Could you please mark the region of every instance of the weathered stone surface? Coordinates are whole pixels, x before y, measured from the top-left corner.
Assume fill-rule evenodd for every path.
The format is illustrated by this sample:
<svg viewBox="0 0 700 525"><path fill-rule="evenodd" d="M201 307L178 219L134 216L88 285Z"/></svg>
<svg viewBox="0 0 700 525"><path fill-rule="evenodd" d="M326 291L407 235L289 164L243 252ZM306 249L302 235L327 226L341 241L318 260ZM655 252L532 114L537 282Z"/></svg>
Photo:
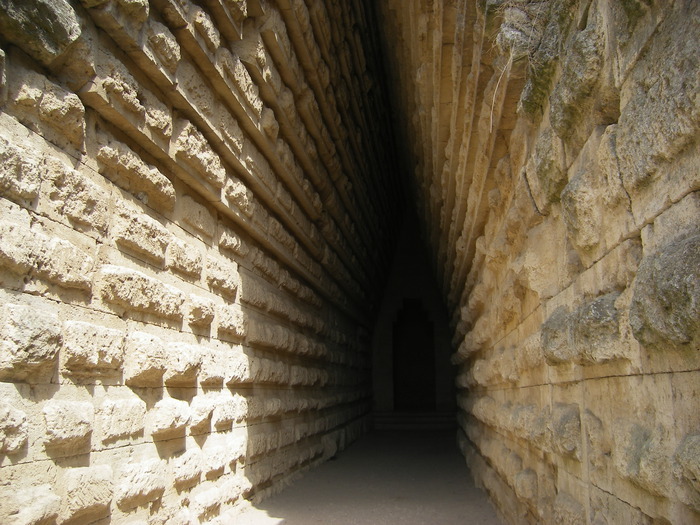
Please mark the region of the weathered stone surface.
<svg viewBox="0 0 700 525"><path fill-rule="evenodd" d="M123 375L126 385L143 386L158 386L162 384L163 376L166 366L166 357L163 343L159 338L143 332L133 331L126 336L124 343L124 360Z"/></svg>
<svg viewBox="0 0 700 525"><path fill-rule="evenodd" d="M630 322L635 338L643 344L651 347L662 348L672 346L693 349L693 345L697 346L700 335L700 235L693 235L669 242L657 252L644 258L640 266L635 285L635 290L630 310Z"/></svg>
<svg viewBox="0 0 700 525"><path fill-rule="evenodd" d="M46 447L82 447L87 444L93 431L94 413L93 405L88 402L53 400L46 403L42 411L47 430L45 443Z"/></svg>
<svg viewBox="0 0 700 525"><path fill-rule="evenodd" d="M141 272L111 265L105 265L101 269L98 277L102 292L102 298L109 303L129 309L150 313L161 317L179 319L183 315L181 308L184 301L184 294L173 287L147 276Z"/></svg>
<svg viewBox="0 0 700 525"><path fill-rule="evenodd" d="M150 432L154 439L166 439L184 433L185 428L189 420L189 406L185 401L181 401L170 398L166 398L156 403L152 410L148 414Z"/></svg>
<svg viewBox="0 0 700 525"><path fill-rule="evenodd" d="M6 401L0 402L0 454L14 454L19 452L23 449L27 442L28 436L28 429L27 416L23 411L16 408Z"/></svg>
<svg viewBox="0 0 700 525"><path fill-rule="evenodd" d="M211 324L215 315L215 307L214 302L206 298L194 295L190 295L189 306L188 322L193 325L198 326L206 326Z"/></svg>
<svg viewBox="0 0 700 525"><path fill-rule="evenodd" d="M160 498L165 490L165 466L159 459L152 459L137 463L132 463L122 466L117 475L119 483L115 491L115 499L119 508L126 510L147 504Z"/></svg>
<svg viewBox="0 0 700 525"><path fill-rule="evenodd" d="M0 30L3 34L4 38L14 43L45 65L49 65L66 51L68 47L80 37L81 29L77 15L67 0L32 0L28 1L8 0L0 13Z"/></svg>
<svg viewBox="0 0 700 525"><path fill-rule="evenodd" d="M62 520L93 520L110 516L110 506L113 495L112 480L113 476L112 469L109 465L100 465L93 467L72 468L65 473L62 481L65 493L62 499L62 506L60 514Z"/></svg>
<svg viewBox="0 0 700 525"><path fill-rule="evenodd" d="M19 490L13 487L11 491L3 498L5 504L0 507L0 516L3 520L21 525L37 525L51 522L56 520L60 511L61 498L54 492L50 484L40 484L42 485L26 486Z"/></svg>
<svg viewBox="0 0 700 525"><path fill-rule="evenodd" d="M63 365L70 373L89 374L111 371L120 370L124 357L124 334L120 331L80 321L69 321L64 324L63 353Z"/></svg>
<svg viewBox="0 0 700 525"><path fill-rule="evenodd" d="M226 176L226 172L218 155L213 151L203 135L192 123L184 120L178 120L174 122L173 136L175 141L174 146L176 157L189 164L203 176L206 181L218 188L223 188Z"/></svg>
<svg viewBox="0 0 700 525"><path fill-rule="evenodd" d="M2 325L0 329L0 377L4 380L25 380L30 382L46 380L52 376L56 363L56 358L62 342L61 326L56 316L50 312L26 305L19 305L6 303L2 311Z"/></svg>
<svg viewBox="0 0 700 525"><path fill-rule="evenodd" d="M119 219L112 229L112 233L118 245L145 257L158 265L162 265L165 261L167 247L171 239L171 235L159 222L147 215L139 212L135 207L124 205L119 209Z"/></svg>
<svg viewBox="0 0 700 525"><path fill-rule="evenodd" d="M165 384L169 386L190 386L195 384L201 361L201 354L198 346L184 343L170 343L165 345L166 367L164 377Z"/></svg>
<svg viewBox="0 0 700 525"><path fill-rule="evenodd" d="M3 132L0 136L0 195L16 201L32 201L38 194L41 180L40 159L36 153L21 147L21 145L13 144L12 137Z"/></svg>
<svg viewBox="0 0 700 525"><path fill-rule="evenodd" d="M143 432L144 426L144 420L146 413L146 406L145 402L137 398L132 399L106 399L97 411L97 417L100 423L102 430L102 442L109 442L118 439L131 437Z"/></svg>

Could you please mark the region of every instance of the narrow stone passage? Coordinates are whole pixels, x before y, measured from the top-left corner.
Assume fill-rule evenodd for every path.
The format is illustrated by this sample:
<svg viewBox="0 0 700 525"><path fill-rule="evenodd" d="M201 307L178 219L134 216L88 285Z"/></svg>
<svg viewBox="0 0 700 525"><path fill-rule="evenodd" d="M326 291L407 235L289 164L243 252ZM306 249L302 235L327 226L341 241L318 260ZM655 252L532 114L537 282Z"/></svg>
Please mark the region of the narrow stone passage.
<svg viewBox="0 0 700 525"><path fill-rule="evenodd" d="M310 472L277 495L266 500L240 517L239 524L262 525L304 525L313 524L336 525L420 525L424 524L439 525L462 524L497 525L501 524L483 491L476 488L455 443L454 431L376 431L366 435L331 461Z"/></svg>

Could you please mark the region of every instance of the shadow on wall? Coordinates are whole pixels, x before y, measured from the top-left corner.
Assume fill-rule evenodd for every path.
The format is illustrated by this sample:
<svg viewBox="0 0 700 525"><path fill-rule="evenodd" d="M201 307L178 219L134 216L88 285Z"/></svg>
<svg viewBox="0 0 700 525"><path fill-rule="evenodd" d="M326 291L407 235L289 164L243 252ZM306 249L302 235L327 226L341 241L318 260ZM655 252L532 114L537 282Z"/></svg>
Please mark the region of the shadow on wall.
<svg viewBox="0 0 700 525"><path fill-rule="evenodd" d="M412 212L407 212L376 321L372 341L372 353L374 410L380 412L396 410L447 411L455 408L454 371L450 362L451 349L447 315L419 234L418 220Z"/></svg>

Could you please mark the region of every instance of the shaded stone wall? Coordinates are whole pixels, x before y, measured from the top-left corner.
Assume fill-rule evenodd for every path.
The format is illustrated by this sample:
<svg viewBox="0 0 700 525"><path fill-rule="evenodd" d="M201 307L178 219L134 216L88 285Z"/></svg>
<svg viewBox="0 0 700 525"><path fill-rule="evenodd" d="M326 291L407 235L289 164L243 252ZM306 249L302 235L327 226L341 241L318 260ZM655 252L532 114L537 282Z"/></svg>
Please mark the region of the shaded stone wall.
<svg viewBox="0 0 700 525"><path fill-rule="evenodd" d="M699 78L700 5L692 1L422 1L382 0L378 6L405 166L415 177L414 195L452 319L454 360L460 367L461 446L474 475L508 523L697 523L700 519L699 463L700 453L700 351L700 226Z"/></svg>
<svg viewBox="0 0 700 525"><path fill-rule="evenodd" d="M372 15L360 2L210 0L196 3L188 0L17 0L2 3L0 16L0 523L84 523L103 518L115 523L228 523L245 500L260 498L306 468L332 456L366 429L371 402L369 329L398 223L398 199L385 197L397 186L386 131L387 104L375 76L380 70L374 56L363 51L374 39Z"/></svg>

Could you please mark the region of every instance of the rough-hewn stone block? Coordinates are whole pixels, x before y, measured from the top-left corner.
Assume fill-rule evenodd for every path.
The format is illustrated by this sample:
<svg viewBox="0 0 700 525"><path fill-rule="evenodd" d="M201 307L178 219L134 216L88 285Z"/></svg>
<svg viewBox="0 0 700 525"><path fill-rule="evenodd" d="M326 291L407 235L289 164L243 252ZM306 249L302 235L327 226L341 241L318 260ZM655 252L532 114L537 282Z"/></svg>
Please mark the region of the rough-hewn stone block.
<svg viewBox="0 0 700 525"><path fill-rule="evenodd" d="M63 351L63 365L71 374L91 374L119 370L124 360L124 332L80 321L68 321L64 324Z"/></svg>
<svg viewBox="0 0 700 525"><path fill-rule="evenodd" d="M136 463L132 463L122 466L117 475L119 483L115 491L115 499L119 508L125 510L144 505L160 498L165 490L165 466L159 459L151 459Z"/></svg>
<svg viewBox="0 0 700 525"><path fill-rule="evenodd" d="M62 482L64 493L60 514L62 520L93 520L108 517L110 513L110 506L113 495L112 477L113 477L112 469L108 464L91 467L70 468L64 475Z"/></svg>
<svg viewBox="0 0 700 525"><path fill-rule="evenodd" d="M81 447L86 445L93 430L94 414L93 404L87 402L55 400L46 402L42 410L46 427L46 435L45 446L50 447Z"/></svg>
<svg viewBox="0 0 700 525"><path fill-rule="evenodd" d="M143 386L161 386L166 366L166 357L163 342L155 336L142 332L135 331L128 334L124 342L124 360L123 375L126 385Z"/></svg>
<svg viewBox="0 0 700 525"><path fill-rule="evenodd" d="M143 400L136 398L130 399L108 399L104 401L97 411L97 417L100 423L102 431L102 442L110 442L119 439L128 438L142 433L144 428L144 420L146 413L146 405Z"/></svg>
<svg viewBox="0 0 700 525"><path fill-rule="evenodd" d="M6 401L0 401L0 454L13 454L17 453L23 449L27 442L28 436L28 429L27 416L23 411L16 408Z"/></svg>

